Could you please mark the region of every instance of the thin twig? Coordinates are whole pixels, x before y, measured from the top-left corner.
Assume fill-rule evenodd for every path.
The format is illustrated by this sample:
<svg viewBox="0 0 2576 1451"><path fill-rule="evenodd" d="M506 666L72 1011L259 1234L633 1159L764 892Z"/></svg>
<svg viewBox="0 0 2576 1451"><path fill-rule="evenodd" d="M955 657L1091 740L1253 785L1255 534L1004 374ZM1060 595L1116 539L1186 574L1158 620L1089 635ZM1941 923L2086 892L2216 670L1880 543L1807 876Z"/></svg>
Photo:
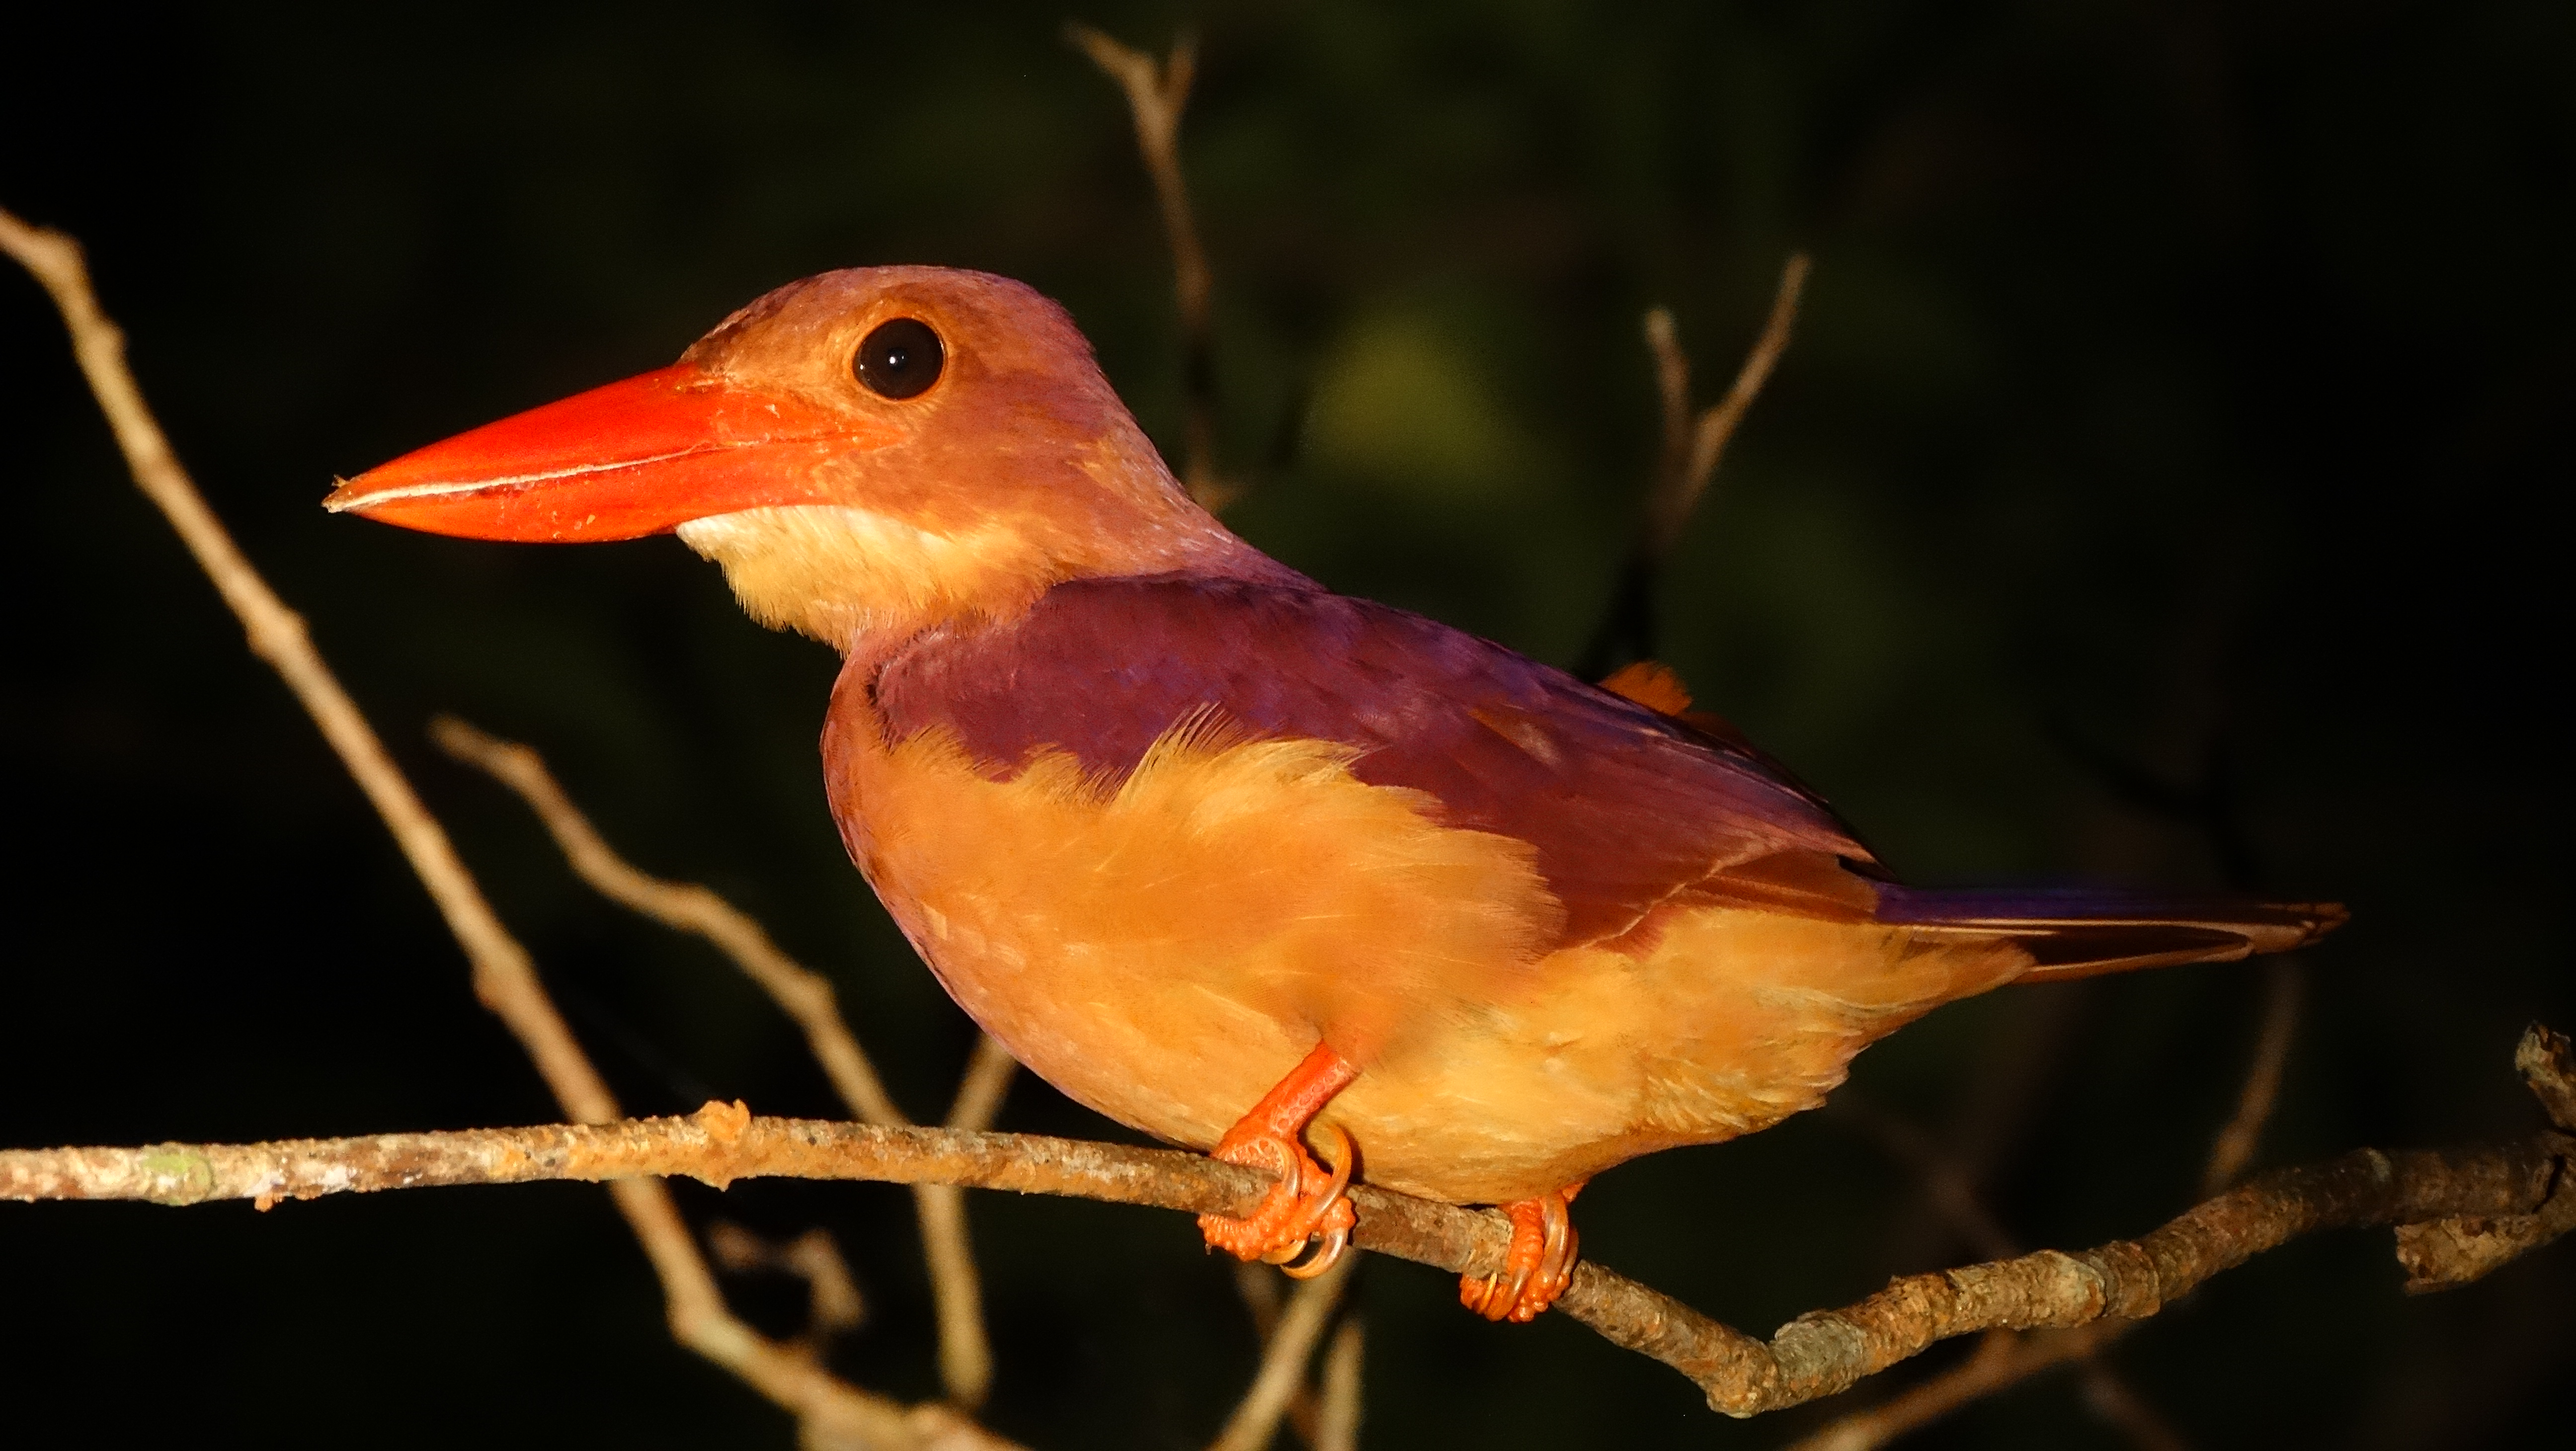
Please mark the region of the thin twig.
<svg viewBox="0 0 2576 1451"><path fill-rule="evenodd" d="M1282 1276L1274 1267L1257 1261L1236 1262L1232 1274L1238 1291L1254 1324L1256 1342L1266 1350L1271 1344L1283 1310ZM1294 1433L1311 1447L1319 1436L1320 1407L1313 1387L1301 1380L1294 1388L1285 1415Z"/></svg>
<svg viewBox="0 0 2576 1451"><path fill-rule="evenodd" d="M472 962L476 994L517 1036L568 1116L597 1122L618 1117L617 1103L543 992L526 952L502 926L436 819L426 810L364 716L314 649L304 622L267 585L199 494L150 412L125 361L123 334L98 306L78 243L60 232L35 228L0 210L0 245L50 292L71 335L76 357L142 491L157 505L243 625L251 650L281 675L386 824Z"/></svg>
<svg viewBox="0 0 2576 1451"><path fill-rule="evenodd" d="M469 958L476 995L518 1039L567 1117L592 1124L618 1119L619 1106L546 993L523 946L508 931L370 724L315 649L301 618L284 604L239 549L177 460L125 361L123 333L99 306L77 241L0 211L0 245L46 288L64 319L76 356L141 490L159 507L245 628L252 651L278 671L378 812ZM901 1446L930 1443L1006 1445L944 1407L906 1407L841 1382L792 1349L765 1339L731 1314L699 1249L662 1183L637 1178L612 1184L611 1193L661 1280L674 1339L723 1366L802 1420L810 1440Z"/></svg>
<svg viewBox="0 0 2576 1451"><path fill-rule="evenodd" d="M2515 1065L2552 1124L2562 1131L2576 1135L2576 1041L2537 1022L2530 1025L2517 1045Z"/></svg>
<svg viewBox="0 0 2576 1451"><path fill-rule="evenodd" d="M1271 1266L1255 1261L1242 1261L1235 1266L1234 1277L1238 1291L1253 1322L1256 1340L1265 1346L1274 1332L1284 1299L1280 1276Z"/></svg>
<svg viewBox="0 0 2576 1451"><path fill-rule="evenodd" d="M1020 1065L998 1041L980 1032L945 1123L950 1128L981 1131L992 1127Z"/></svg>
<svg viewBox="0 0 2576 1451"><path fill-rule="evenodd" d="M831 1335L855 1328L865 1320L865 1304L845 1260L830 1233L818 1225L784 1244L775 1243L738 1224L720 1220L709 1225L705 1240L718 1268L736 1274L772 1272L790 1275L806 1285L809 1295L807 1340L818 1342Z"/></svg>
<svg viewBox="0 0 2576 1451"><path fill-rule="evenodd" d="M1668 554L1677 542L1680 530L1705 494L1729 442L1782 356L1791 338L1811 259L1802 252L1793 254L1785 264L1765 323L1724 398L1701 413L1690 433L1686 450L1671 450L1677 467L1659 482L1647 513L1650 544L1657 556ZM1683 398L1687 398L1687 360L1679 346L1676 327L1669 313L1659 308L1648 319L1648 338L1658 355L1659 373L1678 369Z"/></svg>
<svg viewBox="0 0 2576 1451"><path fill-rule="evenodd" d="M2149 1451L2176 1451L2184 1442L2112 1369L2105 1353L2126 1326L2075 1337L2043 1335L1991 1341L1972 1359L1916 1385L1883 1405L1845 1417L1798 1444L1800 1449L1874 1447L2074 1359L2085 1363L2087 1406ZM2302 979L2292 959L2273 963L2264 1016L2232 1117L2216 1139L2202 1179L2202 1198L2211 1198L2235 1182L2251 1159L2273 1111L2299 1012ZM2398 1227L2399 1258L2411 1271L2410 1283L2436 1289L2468 1280L2533 1247L2530 1243L2480 1240L2464 1250L2446 1222ZM1946 1185L1940 1177L1938 1148L1919 1134L1909 1142L1890 1134L1887 1115L1879 1114L1880 1130L1893 1147L1925 1164L1927 1188L1934 1202L1975 1243L1992 1227L1962 1173ZM2545 1094L2549 1075L2524 1071L2535 1092ZM1962 1203L1975 1213L1973 1220L1962 1217ZM2470 1263L2494 1261L2472 1271Z"/></svg>
<svg viewBox="0 0 2576 1451"><path fill-rule="evenodd" d="M705 886L655 878L634 867L609 846L564 790L534 748L491 735L456 717L443 715L432 720L429 735L449 756L486 772L521 797L541 821L578 876L613 901L673 929L702 937L723 951L800 1026L811 1051L850 1111L863 1121L884 1124L908 1123L839 1013L830 979L801 965L779 949L761 925Z"/></svg>
<svg viewBox="0 0 2576 1451"><path fill-rule="evenodd" d="M968 1409L981 1407L993 1379L993 1360L983 1310L979 1267L972 1250L964 1194L954 1185L915 1186L927 1270L933 1291L943 1383L952 1402ZM987 1130L998 1114L1018 1064L996 1040L980 1031L945 1124L950 1128L971 1131Z"/></svg>
<svg viewBox="0 0 2576 1451"><path fill-rule="evenodd" d="M2118 1430L2143 1451L2190 1451L2189 1444L2148 1400L2112 1369L2102 1347L2096 1347L2080 1368L2085 1403L2097 1418Z"/></svg>
<svg viewBox="0 0 2576 1451"><path fill-rule="evenodd" d="M1790 1445L1786 1451L1870 1451L2047 1368L2082 1356L2103 1339L2102 1331L2117 1322L2105 1322L2100 1326L2026 1338L2005 1330L1988 1331L1967 1360L1945 1372L1922 1381L1884 1403L1844 1416Z"/></svg>
<svg viewBox="0 0 2576 1451"><path fill-rule="evenodd" d="M1945 1153L1929 1133L1846 1087L1826 1104L1826 1113L1851 1121L1870 1132L1887 1152L1915 1170L1934 1209L1960 1239L1988 1258L2005 1258L2020 1250L1978 1198L1971 1171Z"/></svg>
<svg viewBox="0 0 2576 1451"><path fill-rule="evenodd" d="M830 979L800 964L779 948L759 922L704 885L660 879L635 867L606 842L533 748L492 735L454 716L434 719L429 734L448 755L486 772L521 797L539 818L579 877L613 901L673 929L704 938L725 953L800 1026L810 1050L851 1112L865 1123L909 1125L843 1017ZM981 1308L980 1286L961 1197L951 1186L923 1185L915 1189L916 1209L934 1298L943 1382L951 1402L969 1410L981 1404L989 1390L993 1365ZM1007 1086L1008 1068L995 1070L982 1038L963 1090L990 1119L980 1101Z"/></svg>
<svg viewBox="0 0 2576 1451"><path fill-rule="evenodd" d="M991 1350L983 1319L979 1269L972 1252L964 1198L958 1187L924 1183L913 1188L922 1232L925 1262L933 1292L943 1386L951 1403L968 1410L979 1408L988 1394L993 1376Z"/></svg>
<svg viewBox="0 0 2576 1451"><path fill-rule="evenodd" d="M1911 1163L1922 1176L1931 1203L1956 1234L1991 1259L2008 1258L2022 1251L1978 1198L1970 1169L1947 1154L1931 1134L1863 1099L1845 1106L1848 1088L1827 1109L1839 1109L1876 1133L1892 1155ZM2104 1419L2122 1428L2145 1451L2181 1451L2180 1444L2153 1410L2100 1353L2102 1346L2089 1344L2081 1351L2090 1403ZM1978 1396L2012 1383L1987 1351L2016 1339L2007 1332L1994 1332L1979 1354L1946 1374L1981 1387ZM1885 1420L1876 1409L1856 1413L1818 1433L1819 1440L1842 1434L1845 1424L1873 1429L1866 1433L1889 1438L1924 1422ZM1935 1406L1954 1408L1976 1397L1944 1401L1941 1395L1916 1397L1911 1390L1886 1404L1906 1406L1899 1416L1927 1416Z"/></svg>
<svg viewBox="0 0 2576 1451"><path fill-rule="evenodd" d="M1347 1254L1318 1277L1305 1282L1292 1296L1265 1348L1253 1382L1218 1437L1211 1443L1210 1451L1260 1451L1269 1446L1281 1419L1305 1379L1306 1368L1360 1257Z"/></svg>
<svg viewBox="0 0 2576 1451"><path fill-rule="evenodd" d="M2303 976L2295 958L2275 958L2268 966L2264 1007L2255 1049L2239 1091L2236 1107L2215 1139L2199 1188L2203 1198L2216 1194L2236 1181L2256 1156L2262 1134L2276 1107L2288 1055L2295 1035L2303 999Z"/></svg>
<svg viewBox="0 0 2576 1451"><path fill-rule="evenodd" d="M2576 1136L2551 1131L2514 1144L2408 1151L2358 1150L2322 1163L2267 1172L2140 1237L2072 1254L2051 1251L1900 1279L1853 1306L1799 1316L1765 1343L1591 1262L1579 1266L1559 1309L1618 1344L1667 1363L1699 1384L1716 1410L1744 1417L1836 1393L1947 1338L1995 1329L2063 1328L2147 1318L2216 1274L2292 1239L2326 1228L2442 1222L2530 1223L2509 1247L2523 1253L2576 1226ZM188 1145L0 1151L0 1199L123 1198L174 1204L245 1198L265 1203L337 1193L450 1184L685 1175L716 1184L757 1176L951 1183L1235 1215L1248 1213L1272 1181L1265 1173L1192 1154L1018 1135L755 1118L739 1105L710 1104L691 1117L237 1146ZM1510 1231L1503 1217L1356 1185L1355 1245L1464 1274L1499 1270ZM2419 1287L2438 1287L2452 1263L2406 1261Z"/></svg>
<svg viewBox="0 0 2576 1451"><path fill-rule="evenodd" d="M1176 38L1169 58L1162 62L1090 26L1068 22L1065 37L1123 89L1130 108L1140 150L1155 189L1175 267L1175 289L1184 356L1185 419L1183 482L1200 505L1216 511L1240 496L1241 488L1218 477L1215 461L1216 392L1212 329L1212 271L1199 238L1177 150L1180 123L1195 76L1195 38L1185 32Z"/></svg>
<svg viewBox="0 0 2576 1451"><path fill-rule="evenodd" d="M1578 673L1597 679L1625 659L1652 659L1656 649L1655 591L1662 567L1688 520L1705 495L1729 442L1790 342L1811 259L1800 251L1785 262L1768 317L1724 398L1692 419L1689 359L1670 311L1659 306L1645 315L1644 336L1655 361L1662 425L1656 468L1639 529L1614 584L1610 608L1578 667Z"/></svg>
<svg viewBox="0 0 2576 1451"><path fill-rule="evenodd" d="M1345 1316L1327 1351L1316 1428L1311 1439L1314 1451L1356 1451L1362 1415L1362 1377L1365 1346L1364 1327L1356 1312Z"/></svg>

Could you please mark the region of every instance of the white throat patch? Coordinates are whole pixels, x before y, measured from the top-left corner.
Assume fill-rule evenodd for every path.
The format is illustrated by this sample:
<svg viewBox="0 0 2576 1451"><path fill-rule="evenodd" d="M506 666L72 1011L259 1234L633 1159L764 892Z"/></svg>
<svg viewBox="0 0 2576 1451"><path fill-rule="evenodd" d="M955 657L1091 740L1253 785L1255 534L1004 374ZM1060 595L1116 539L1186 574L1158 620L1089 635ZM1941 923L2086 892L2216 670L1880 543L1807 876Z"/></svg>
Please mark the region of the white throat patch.
<svg viewBox="0 0 2576 1451"><path fill-rule="evenodd" d="M1036 574L1028 543L1008 525L989 522L961 535L941 534L868 510L841 504L767 507L706 517L680 524L674 532L689 548L720 566L747 613L767 627L792 629L846 651L859 636L886 625L922 621L971 608L1004 577Z"/></svg>

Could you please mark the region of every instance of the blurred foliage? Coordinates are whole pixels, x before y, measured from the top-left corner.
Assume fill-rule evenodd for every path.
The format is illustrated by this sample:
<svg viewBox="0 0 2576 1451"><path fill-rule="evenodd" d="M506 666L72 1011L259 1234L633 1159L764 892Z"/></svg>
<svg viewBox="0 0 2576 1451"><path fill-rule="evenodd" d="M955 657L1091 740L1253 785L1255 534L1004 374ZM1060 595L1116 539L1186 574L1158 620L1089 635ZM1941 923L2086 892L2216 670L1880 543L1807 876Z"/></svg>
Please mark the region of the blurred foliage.
<svg viewBox="0 0 2576 1451"><path fill-rule="evenodd" d="M1641 312L1669 303L1712 397L1754 331L1790 248L1817 255L1807 315L1667 582L1667 654L1702 696L1808 775L1910 876L2214 881L2206 835L2123 803L2069 741L2183 781L2223 764L2267 887L2350 900L2355 924L2312 958L2311 1007L2267 1158L2527 1129L2507 1055L2524 1019L2574 1020L2555 832L2565 813L2561 530L2576 379L2576 11L2551 3L1460 5L1277 1L1202 12L1119 4L1080 17L1153 48L1194 24L1205 47L1183 149L1215 267L1225 469L1260 480L1231 521L1300 569L1564 661L1596 623L1656 442ZM1020 275L1068 303L1151 432L1173 442L1182 416L1167 257L1116 90L1059 42L1053 8L797 5L66 8L13 16L0 68L0 204L78 233L182 455L422 780L635 1111L739 1095L770 1113L835 1111L787 1025L706 952L623 918L575 885L517 806L427 749L419 726L441 708L540 745L609 834L651 870L709 880L830 973L905 1104L932 1113L964 1060L969 1030L869 901L825 819L811 747L835 662L742 620L713 572L667 541L563 552L424 539L319 513L327 481L473 423L658 363L759 291L833 265L928 260ZM23 547L6 577L10 951L0 975L0 1142L232 1139L542 1120L553 1113L361 801L124 477L36 288L0 280L0 435ZM784 1419L665 1340L649 1275L596 1190L554 1185L249 1209L0 1208L0 1404L84 1405L83 1444L354 1435L376 1444L787 1445ZM2381 1236L2307 1243L2223 1280L2120 1347L2117 1363L2195 1444L2525 1445L2576 1372L2576 1258L2563 1247L2463 1293L2404 1301ZM2257 979L2218 967L2006 994L1943 1011L1862 1060L1856 1090L1942 1133L1995 1145L1994 1209L2027 1242L2071 1245L2143 1229L2185 1203L2252 1038ZM1241 1388L1254 1348L1227 1274L1179 1217L991 1196L975 1201L1000 1356L994 1423L1045 1448L1196 1445ZM1869 1138L1829 1114L1608 1175L1583 1201L1586 1250L1751 1329L1963 1255ZM1742 1426L1713 1418L1682 1381L1562 1323L1495 1329L1460 1314L1445 1280L1391 1263L1369 1273L1371 1445L1775 1444L1830 1410ZM925 1295L900 1192L759 1182L683 1201L781 1234L825 1224L849 1247L876 1312L837 1360L861 1382L916 1396L935 1386ZM2061 1375L1922 1435L1922 1446L2116 1444ZM1024 1080L1006 1127L1117 1132ZM793 1325L775 1282L744 1281L749 1313Z"/></svg>

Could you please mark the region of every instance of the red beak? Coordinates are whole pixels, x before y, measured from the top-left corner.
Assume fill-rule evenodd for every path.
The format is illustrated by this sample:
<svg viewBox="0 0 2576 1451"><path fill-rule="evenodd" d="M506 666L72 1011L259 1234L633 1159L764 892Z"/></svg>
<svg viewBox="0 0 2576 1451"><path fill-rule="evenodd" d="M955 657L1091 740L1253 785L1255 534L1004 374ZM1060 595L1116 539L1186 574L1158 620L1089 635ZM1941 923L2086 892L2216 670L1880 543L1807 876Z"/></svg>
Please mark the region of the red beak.
<svg viewBox="0 0 2576 1451"><path fill-rule="evenodd" d="M742 385L684 363L611 384L460 434L344 481L323 503L326 508L442 535L525 542L616 541L660 533L697 518L765 506L836 502L825 464L852 452L882 448L904 437L892 427L819 407L793 394Z"/></svg>

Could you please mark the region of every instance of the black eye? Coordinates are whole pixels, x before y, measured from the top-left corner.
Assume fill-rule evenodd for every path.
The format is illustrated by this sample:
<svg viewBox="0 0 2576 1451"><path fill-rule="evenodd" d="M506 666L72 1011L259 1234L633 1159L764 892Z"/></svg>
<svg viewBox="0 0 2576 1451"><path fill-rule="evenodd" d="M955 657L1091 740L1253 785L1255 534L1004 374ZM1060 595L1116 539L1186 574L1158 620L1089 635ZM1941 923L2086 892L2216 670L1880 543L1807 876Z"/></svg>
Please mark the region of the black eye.
<svg viewBox="0 0 2576 1451"><path fill-rule="evenodd" d="M898 400L912 398L932 386L940 377L944 363L944 349L938 335L927 325L913 318L898 318L879 325L866 336L853 359L853 371L864 386L882 397Z"/></svg>

